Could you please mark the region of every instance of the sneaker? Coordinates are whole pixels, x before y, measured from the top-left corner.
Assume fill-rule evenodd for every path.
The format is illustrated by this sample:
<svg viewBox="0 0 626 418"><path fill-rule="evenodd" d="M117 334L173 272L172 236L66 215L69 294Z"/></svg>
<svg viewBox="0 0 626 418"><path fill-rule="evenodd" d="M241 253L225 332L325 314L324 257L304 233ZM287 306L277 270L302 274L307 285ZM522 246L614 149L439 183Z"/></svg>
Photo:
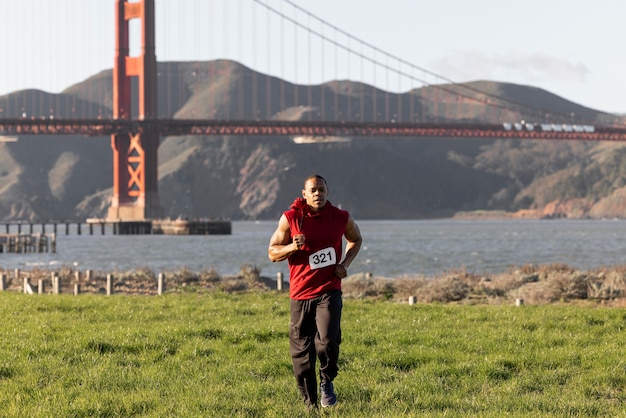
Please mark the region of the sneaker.
<svg viewBox="0 0 626 418"><path fill-rule="evenodd" d="M321 406L325 408L325 407L334 406L337 401L337 397L334 391L334 388L332 382L322 382L320 386L321 396Z"/></svg>

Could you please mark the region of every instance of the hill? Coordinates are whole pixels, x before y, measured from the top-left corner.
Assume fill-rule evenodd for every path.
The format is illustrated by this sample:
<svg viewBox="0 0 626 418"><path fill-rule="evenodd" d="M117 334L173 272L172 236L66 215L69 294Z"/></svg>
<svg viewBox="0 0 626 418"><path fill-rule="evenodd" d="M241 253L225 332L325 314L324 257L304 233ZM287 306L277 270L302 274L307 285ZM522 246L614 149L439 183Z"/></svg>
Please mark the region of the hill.
<svg viewBox="0 0 626 418"><path fill-rule="evenodd" d="M451 139L355 138L345 142L295 143L289 138L257 137L211 137L187 136L163 138L159 149L159 192L165 217L221 217L233 219L275 219L299 193L304 176L317 172L329 179L332 202L350 210L357 219L393 219L476 216L477 211L496 211L504 215L552 217L626 217L626 151L622 143L588 143L577 141L554 141ZM159 80L160 116L182 118L264 118L316 120L344 115L347 119L361 112L372 120L394 116L406 121L419 114L433 121L489 121L483 105L471 98L487 93L518 103L607 123L618 121L618 117L589 109L535 87L483 81L437 89L427 87L391 96L370 86L349 81L336 81L314 86L296 85L260 74L234 62L221 60L201 63L171 62L158 64ZM74 219L105 216L112 185L112 155L109 138L23 136L16 142L0 143L0 219ZM88 117L111 114L111 71L104 71L55 95L33 90L21 91L0 97L0 107L8 117L66 117L73 115ZM519 120L520 114L511 111L497 116L507 120ZM423 106L416 108L408 105L411 97L423 97ZM265 89L272 90L271 103L260 103L259 97L265 97ZM464 89L467 100L453 98L454 89Z"/></svg>

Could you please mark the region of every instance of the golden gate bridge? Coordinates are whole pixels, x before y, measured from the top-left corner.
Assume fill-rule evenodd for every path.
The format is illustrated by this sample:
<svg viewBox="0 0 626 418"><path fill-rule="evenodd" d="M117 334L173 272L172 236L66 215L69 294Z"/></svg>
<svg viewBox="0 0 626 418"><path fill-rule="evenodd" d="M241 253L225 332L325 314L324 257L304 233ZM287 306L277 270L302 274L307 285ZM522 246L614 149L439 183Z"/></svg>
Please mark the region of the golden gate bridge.
<svg viewBox="0 0 626 418"><path fill-rule="evenodd" d="M343 32L338 28L321 21L331 29L372 50L371 57L312 28L257 0L252 0L280 18L305 29L338 51L353 55L396 76L423 83L426 87L403 94L380 90L373 86L360 85L362 92L343 91L344 85L339 81L327 83L321 97L312 97L310 86L290 86L294 96L286 96L287 82L250 73L239 89L239 108L188 111L187 117L175 117L170 110L163 110L161 103L173 101L166 93L174 89L162 75L175 64L157 63L155 37L155 0L115 0L115 55L112 74L112 86L88 93L102 98L67 96L58 99L41 91L22 92L22 103L10 94L0 101L0 135L65 135L110 136L113 153L113 195L107 218L138 220L158 217L160 212L157 182L157 150L160 137L190 135L213 136L304 136L316 138L349 136L392 137L502 138L599 141L626 141L626 127L596 120L591 114L556 113L491 93L470 84L458 84L390 55ZM190 77L230 77L233 63L215 61L207 63L198 63ZM429 84L412 73L416 70L439 79L441 84ZM140 54L131 56L131 35L140 37ZM299 117L281 115L281 109L296 107L303 109ZM139 33L132 33L130 23L140 23ZM103 76L96 80L96 85L110 79ZM306 13L291 1L284 2ZM196 112L209 114L191 118ZM397 68L390 66L389 60L395 61ZM111 106L96 106L97 101ZM384 56L383 60L376 60L373 56ZM157 92L165 93L160 99Z"/></svg>

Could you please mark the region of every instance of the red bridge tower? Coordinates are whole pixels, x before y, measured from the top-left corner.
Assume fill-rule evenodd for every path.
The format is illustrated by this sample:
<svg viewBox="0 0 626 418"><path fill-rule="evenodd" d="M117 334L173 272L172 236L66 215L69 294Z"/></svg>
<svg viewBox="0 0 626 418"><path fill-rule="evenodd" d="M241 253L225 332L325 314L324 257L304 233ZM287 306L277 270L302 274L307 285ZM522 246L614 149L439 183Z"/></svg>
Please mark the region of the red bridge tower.
<svg viewBox="0 0 626 418"><path fill-rule="evenodd" d="M116 0L115 7L116 33L115 58L113 72L113 118L130 120L133 116L132 105L131 77L138 77L137 117L142 120L157 119L157 70L155 48L155 11L154 0L140 0L132 3L127 0ZM138 133L113 134L111 138L113 153L113 196L108 212L107 220L144 220L161 217L162 213L159 200L157 170L158 163L157 152L159 144L159 133L157 129L145 129ZM131 57L129 49L129 23L130 19L141 19L141 55Z"/></svg>

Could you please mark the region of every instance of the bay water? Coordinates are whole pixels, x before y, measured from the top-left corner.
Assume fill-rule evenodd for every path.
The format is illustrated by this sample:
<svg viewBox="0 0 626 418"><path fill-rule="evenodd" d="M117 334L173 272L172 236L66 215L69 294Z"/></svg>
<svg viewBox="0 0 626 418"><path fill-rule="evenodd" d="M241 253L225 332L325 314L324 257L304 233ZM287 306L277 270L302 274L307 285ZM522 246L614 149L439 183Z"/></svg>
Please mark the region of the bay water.
<svg viewBox="0 0 626 418"><path fill-rule="evenodd" d="M364 240L361 252L349 270L350 274L365 273L392 278L420 274L432 276L463 268L470 272L480 274L498 273L527 264L566 264L579 269L585 269L626 264L626 220L466 220L442 219L435 220L357 220ZM52 269L67 267L82 271L123 272L146 268L156 273L177 271L186 268L195 272L213 268L219 275L235 275L245 265L257 266L263 276L275 277L279 271L288 276L287 262L271 263L266 255L269 239L278 221L233 221L231 235L185 236L150 235L113 235L109 228L103 236L99 229L92 235L86 234L78 235L75 230L66 235L63 230L57 234L57 253L0 254L0 267L10 271L16 268L27 270L35 268Z"/></svg>

